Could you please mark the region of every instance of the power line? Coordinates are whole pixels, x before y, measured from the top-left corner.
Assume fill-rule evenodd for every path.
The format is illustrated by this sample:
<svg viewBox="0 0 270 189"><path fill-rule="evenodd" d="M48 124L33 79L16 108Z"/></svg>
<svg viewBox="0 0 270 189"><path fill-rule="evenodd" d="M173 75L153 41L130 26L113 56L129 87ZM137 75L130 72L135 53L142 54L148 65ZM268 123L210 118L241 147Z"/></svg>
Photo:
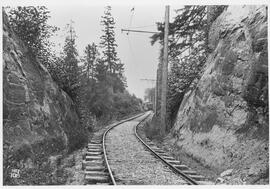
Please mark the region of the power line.
<svg viewBox="0 0 270 189"><path fill-rule="evenodd" d="M126 29L122 29L121 31L127 31L127 35L128 35L130 31L136 32L140 32L149 33L148 31L143 31L131 30L131 27L133 19L135 11L135 7L132 7L131 12L130 20L128 29L124 30ZM153 25L148 25L140 26L132 27L133 28L144 28L152 26L156 26L152 24ZM152 33L151 31L150 33Z"/></svg>
<svg viewBox="0 0 270 189"><path fill-rule="evenodd" d="M130 52L133 60L134 57L135 58L131 44L130 39L128 34L127 36L129 47Z"/></svg>
<svg viewBox="0 0 270 189"><path fill-rule="evenodd" d="M135 8L134 6L131 10L131 14L130 18L129 29L131 27L132 21L134 15L135 9Z"/></svg>

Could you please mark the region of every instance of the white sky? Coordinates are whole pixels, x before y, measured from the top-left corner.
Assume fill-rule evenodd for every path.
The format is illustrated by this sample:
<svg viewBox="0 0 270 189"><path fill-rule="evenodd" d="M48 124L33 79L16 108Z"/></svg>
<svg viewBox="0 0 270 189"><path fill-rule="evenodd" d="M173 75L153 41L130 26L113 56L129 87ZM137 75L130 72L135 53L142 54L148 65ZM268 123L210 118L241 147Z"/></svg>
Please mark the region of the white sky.
<svg viewBox="0 0 270 189"><path fill-rule="evenodd" d="M129 28L131 18L132 16L131 27L135 27L148 26L141 28L133 28L138 30L157 31L155 23L164 20L165 8L163 5L154 4L152 5L139 5L135 6L129 5L112 5L112 15L114 18L116 23L115 28L117 48L118 55L124 64L125 70L125 75L127 79L128 91L143 99L145 89L153 86L154 83L139 80L143 78L152 79L156 79L156 71L158 60L160 44L156 43L153 47L150 43L150 38L151 34L139 33L130 33L127 36L126 32L121 32L121 28ZM100 25L101 17L104 13L104 5L81 6L83 5L69 6L49 5L48 8L51 12L51 18L48 23L56 26L62 29L58 32L58 36L54 37L52 40L59 44L58 49L62 48L66 34L63 30L65 28L66 24L73 20L77 38L76 42L79 55L82 56L85 46L93 42L98 44L100 40L100 36L102 35L102 26ZM173 9L176 7L171 7L171 15L175 15ZM136 7L133 13L133 17L131 11L132 7Z"/></svg>

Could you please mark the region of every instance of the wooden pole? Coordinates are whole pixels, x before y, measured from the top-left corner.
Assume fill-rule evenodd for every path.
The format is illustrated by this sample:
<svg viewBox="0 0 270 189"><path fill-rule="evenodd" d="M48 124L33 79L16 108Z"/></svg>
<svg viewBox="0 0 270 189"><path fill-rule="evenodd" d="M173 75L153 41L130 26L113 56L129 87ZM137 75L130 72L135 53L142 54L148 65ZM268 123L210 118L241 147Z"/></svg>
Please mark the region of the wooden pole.
<svg viewBox="0 0 270 189"><path fill-rule="evenodd" d="M157 91L156 106L156 117L160 118L161 106L161 90L162 86L161 88L162 78L162 62L161 62L158 63L157 76L157 89L156 93ZM163 61L163 57L162 58L162 60L160 61ZM162 57L163 55L163 51L162 53Z"/></svg>
<svg viewBox="0 0 270 189"><path fill-rule="evenodd" d="M154 110L155 116L157 116L157 112L158 100L158 78L159 80L158 73L159 72L157 67L157 75L156 79L155 92L155 109Z"/></svg>
<svg viewBox="0 0 270 189"><path fill-rule="evenodd" d="M161 103L161 122L162 126L161 131L161 135L164 135L166 130L166 117L167 93L167 86L168 68L168 42L169 24L169 7L168 4L165 8L165 21L164 40L164 55L162 69L162 81Z"/></svg>

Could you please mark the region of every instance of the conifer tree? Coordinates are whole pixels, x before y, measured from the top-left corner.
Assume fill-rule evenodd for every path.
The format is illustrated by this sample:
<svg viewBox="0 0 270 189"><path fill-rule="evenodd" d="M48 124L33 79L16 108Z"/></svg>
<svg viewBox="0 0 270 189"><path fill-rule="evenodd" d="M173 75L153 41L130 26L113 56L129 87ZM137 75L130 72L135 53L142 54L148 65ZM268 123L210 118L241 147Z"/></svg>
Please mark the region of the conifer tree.
<svg viewBox="0 0 270 189"><path fill-rule="evenodd" d="M76 48L75 41L76 35L73 27L71 23L69 26L69 33L65 40L65 43L63 51L63 61L62 68L64 73L63 74L63 89L70 95L72 99L76 101L76 90L79 86L79 69L78 64L79 62L78 57L78 53Z"/></svg>
<svg viewBox="0 0 270 189"><path fill-rule="evenodd" d="M111 8L112 7L109 6L105 7L104 17L103 15L102 18L101 25L104 27L102 31L104 32L102 36L101 37L100 47L102 48L103 57L102 58L102 62L100 66L101 67L105 66L106 72L100 75L105 75L105 78L107 81L108 86L113 88L113 91L123 91L125 87L125 80L123 76L123 65L117 56L116 48L117 46L115 39L115 23L114 19L111 14Z"/></svg>
<svg viewBox="0 0 270 189"><path fill-rule="evenodd" d="M88 82L89 84L90 78L93 82L95 75L95 70L96 64L99 54L97 47L98 46L94 43L90 44L88 44L85 49L84 54L85 52L84 61L84 68L83 68Z"/></svg>

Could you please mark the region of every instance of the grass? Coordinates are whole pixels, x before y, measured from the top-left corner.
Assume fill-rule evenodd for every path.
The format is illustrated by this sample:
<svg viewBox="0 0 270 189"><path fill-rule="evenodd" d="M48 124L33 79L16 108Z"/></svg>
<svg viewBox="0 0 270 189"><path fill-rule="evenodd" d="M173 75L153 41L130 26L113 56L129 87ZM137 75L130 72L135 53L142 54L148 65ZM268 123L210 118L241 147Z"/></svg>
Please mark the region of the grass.
<svg viewBox="0 0 270 189"><path fill-rule="evenodd" d="M147 137L151 140L153 140L162 141L164 136L162 136L161 131L162 125L160 124L161 122L159 118L155 117L153 117L151 121L152 122L146 122L144 128L144 129L146 136Z"/></svg>

